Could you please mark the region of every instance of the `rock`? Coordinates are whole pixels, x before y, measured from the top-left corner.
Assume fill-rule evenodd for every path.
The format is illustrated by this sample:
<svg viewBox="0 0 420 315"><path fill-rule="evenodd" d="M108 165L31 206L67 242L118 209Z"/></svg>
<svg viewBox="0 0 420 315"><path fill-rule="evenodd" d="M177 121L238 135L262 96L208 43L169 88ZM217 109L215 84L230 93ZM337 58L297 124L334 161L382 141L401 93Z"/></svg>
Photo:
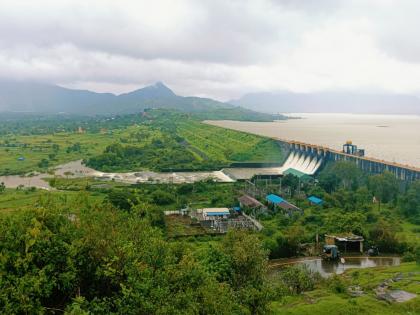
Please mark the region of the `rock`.
<svg viewBox="0 0 420 315"><path fill-rule="evenodd" d="M391 290L393 291L385 290L378 290L377 288L376 293L376 297L379 299L384 300L390 303L395 302L399 303L408 301L418 296L415 294L402 290Z"/></svg>
<svg viewBox="0 0 420 315"><path fill-rule="evenodd" d="M350 296L355 297L363 296L364 292L360 286L356 285L355 286L351 286L347 288L347 292Z"/></svg>
<svg viewBox="0 0 420 315"><path fill-rule="evenodd" d="M396 282L399 281L403 280L404 278L402 273L397 273L399 274L396 274L392 280Z"/></svg>

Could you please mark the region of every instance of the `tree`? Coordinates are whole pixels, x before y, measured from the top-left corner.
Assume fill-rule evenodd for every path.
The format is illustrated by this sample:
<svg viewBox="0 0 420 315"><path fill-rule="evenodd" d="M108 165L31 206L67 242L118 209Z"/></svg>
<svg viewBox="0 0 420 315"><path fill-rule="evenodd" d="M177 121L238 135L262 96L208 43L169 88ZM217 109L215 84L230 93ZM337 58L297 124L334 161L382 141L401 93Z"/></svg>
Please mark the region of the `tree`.
<svg viewBox="0 0 420 315"><path fill-rule="evenodd" d="M132 206L136 204L137 204L137 199L135 195L129 191L125 190L113 190L108 194L107 199L112 205L122 210L131 210Z"/></svg>
<svg viewBox="0 0 420 315"><path fill-rule="evenodd" d="M420 222L420 181L416 181L410 185L406 193L400 198L399 203L400 208L402 212L406 217L414 219L414 218L418 218L419 224Z"/></svg>
<svg viewBox="0 0 420 315"><path fill-rule="evenodd" d="M5 182L1 182L0 185L0 194L4 192L6 188L5 184L3 183Z"/></svg>
<svg viewBox="0 0 420 315"><path fill-rule="evenodd" d="M379 210L382 202L387 203L387 202L395 200L399 190L398 182L394 175L389 172L385 172L382 174L376 175L369 177L368 182L369 188L370 190L378 201Z"/></svg>

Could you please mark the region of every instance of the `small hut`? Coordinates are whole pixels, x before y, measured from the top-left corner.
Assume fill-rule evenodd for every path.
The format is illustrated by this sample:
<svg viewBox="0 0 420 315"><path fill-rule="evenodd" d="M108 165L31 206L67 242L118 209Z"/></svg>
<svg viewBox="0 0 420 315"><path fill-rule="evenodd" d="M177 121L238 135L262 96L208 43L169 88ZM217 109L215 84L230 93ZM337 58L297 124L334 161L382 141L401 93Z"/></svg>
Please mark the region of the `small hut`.
<svg viewBox="0 0 420 315"><path fill-rule="evenodd" d="M325 237L325 243L328 245L336 245L341 251L346 252L350 251L351 252L358 252L363 253L363 246L364 238L361 236L356 235L352 233L347 233L345 234L338 234L334 235L326 234Z"/></svg>

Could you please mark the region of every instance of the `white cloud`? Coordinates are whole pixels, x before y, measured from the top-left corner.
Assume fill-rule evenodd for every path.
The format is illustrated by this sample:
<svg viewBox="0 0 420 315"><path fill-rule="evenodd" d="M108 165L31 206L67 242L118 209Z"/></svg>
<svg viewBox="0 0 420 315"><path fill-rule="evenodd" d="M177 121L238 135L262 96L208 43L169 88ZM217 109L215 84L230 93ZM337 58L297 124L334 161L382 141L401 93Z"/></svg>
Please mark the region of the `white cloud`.
<svg viewBox="0 0 420 315"><path fill-rule="evenodd" d="M420 39L416 33L420 26L416 14L420 9L419 1L367 0L277 1L263 0L259 1L219 0L197 1L190 0L118 1L105 0L87 1L17 1L0 0L0 77L37 80L73 87L115 92L123 92L160 80L165 82L177 92L184 95L197 95L228 99L252 91L285 90L299 91L346 90L383 91L418 94L420 89Z"/></svg>

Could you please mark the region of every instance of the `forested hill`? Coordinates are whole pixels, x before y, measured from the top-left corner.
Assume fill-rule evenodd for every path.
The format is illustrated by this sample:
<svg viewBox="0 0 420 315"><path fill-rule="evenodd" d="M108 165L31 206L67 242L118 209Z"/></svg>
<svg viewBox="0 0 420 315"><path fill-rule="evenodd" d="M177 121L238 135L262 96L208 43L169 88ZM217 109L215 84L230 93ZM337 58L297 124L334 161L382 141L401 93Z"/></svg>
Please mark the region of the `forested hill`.
<svg viewBox="0 0 420 315"><path fill-rule="evenodd" d="M258 113L251 110L206 98L194 97L185 97L177 95L161 82L127 93L119 95L108 93L100 93L84 90L75 90L52 85L30 82L0 81L0 112L17 112L51 114L62 113L82 115L127 114L140 112L146 108L165 108L176 109L184 112L204 114L206 118L264 121L272 121L275 117L271 115Z"/></svg>

